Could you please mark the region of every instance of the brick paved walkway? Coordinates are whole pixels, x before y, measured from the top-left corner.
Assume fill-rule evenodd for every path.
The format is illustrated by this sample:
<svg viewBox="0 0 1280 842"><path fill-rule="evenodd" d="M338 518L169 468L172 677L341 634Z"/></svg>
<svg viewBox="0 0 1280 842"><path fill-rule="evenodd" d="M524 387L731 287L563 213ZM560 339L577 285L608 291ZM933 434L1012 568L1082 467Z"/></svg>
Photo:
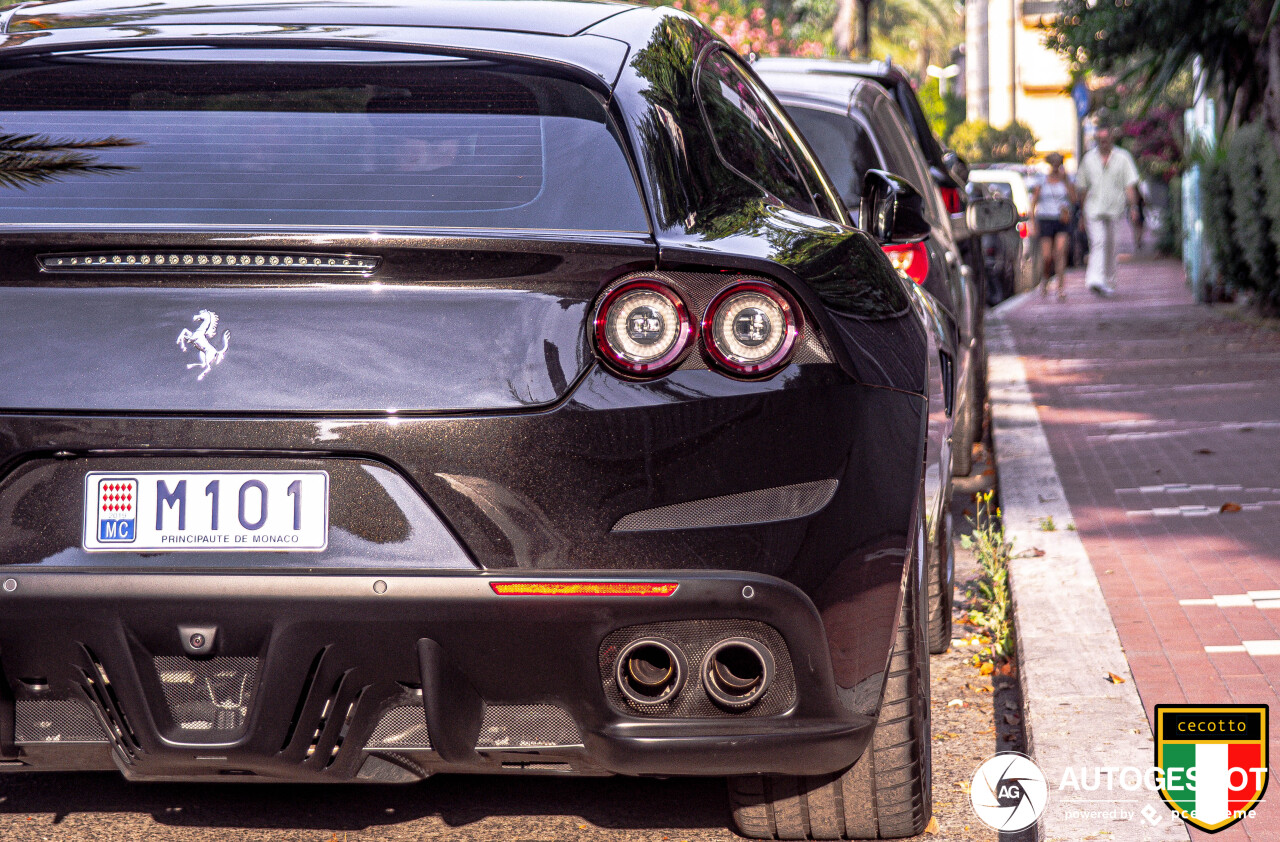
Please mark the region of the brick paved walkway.
<svg viewBox="0 0 1280 842"><path fill-rule="evenodd" d="M1265 703L1271 705L1273 729L1280 720L1280 327L1259 327L1223 311L1193 304L1177 261L1134 260L1121 265L1117 298L1102 301L1084 290L1082 272L1069 275L1067 302L1036 298L1007 315L1079 533L1097 573L1149 718L1156 703ZM1280 784L1274 782L1256 817L1215 836L1215 840L1280 840Z"/></svg>

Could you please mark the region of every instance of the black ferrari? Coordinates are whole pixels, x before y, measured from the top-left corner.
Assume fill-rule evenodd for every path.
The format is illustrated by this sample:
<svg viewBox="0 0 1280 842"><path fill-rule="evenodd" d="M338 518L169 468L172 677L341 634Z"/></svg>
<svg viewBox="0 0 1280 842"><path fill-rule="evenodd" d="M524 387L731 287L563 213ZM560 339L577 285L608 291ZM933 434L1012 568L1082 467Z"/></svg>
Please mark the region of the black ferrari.
<svg viewBox="0 0 1280 842"><path fill-rule="evenodd" d="M126 2L74 0L11 7L0 19L0 771L117 769L132 781L415 782L437 772L728 776L736 826L748 836L829 839L916 834L930 817L929 695L924 584L931 531L948 493L952 382L931 301L895 271L880 246L924 237L920 198L904 181L870 171L858 230L794 125L745 64L720 39L683 12L600 3L538 2Z"/></svg>

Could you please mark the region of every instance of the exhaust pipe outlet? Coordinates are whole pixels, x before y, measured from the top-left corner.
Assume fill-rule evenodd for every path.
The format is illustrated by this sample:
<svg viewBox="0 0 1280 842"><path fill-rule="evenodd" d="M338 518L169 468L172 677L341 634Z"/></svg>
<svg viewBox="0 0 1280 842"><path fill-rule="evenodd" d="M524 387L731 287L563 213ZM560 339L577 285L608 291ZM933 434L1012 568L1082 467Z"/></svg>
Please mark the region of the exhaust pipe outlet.
<svg viewBox="0 0 1280 842"><path fill-rule="evenodd" d="M616 682L619 689L629 700L638 704L648 705L666 702L675 697L683 686L687 673L687 664L679 648L670 642L659 638L643 638L631 642L621 650L616 660L614 669Z"/></svg>
<svg viewBox="0 0 1280 842"><path fill-rule="evenodd" d="M756 703L769 688L775 673L774 659L768 649L757 641L747 638L730 638L721 641L711 647L704 659L702 667L702 680L707 693L716 704L732 710L742 710Z"/></svg>

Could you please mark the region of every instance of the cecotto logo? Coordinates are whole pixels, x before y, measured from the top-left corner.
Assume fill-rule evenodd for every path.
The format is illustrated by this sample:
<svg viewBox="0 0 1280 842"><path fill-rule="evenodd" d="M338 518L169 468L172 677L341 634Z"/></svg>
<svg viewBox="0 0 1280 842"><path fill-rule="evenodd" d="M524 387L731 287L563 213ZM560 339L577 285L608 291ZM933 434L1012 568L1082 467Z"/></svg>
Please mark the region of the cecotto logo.
<svg viewBox="0 0 1280 842"><path fill-rule="evenodd" d="M1221 831L1252 815L1266 788L1268 780L1268 705L1207 705L1156 705L1156 765L1160 771L1160 794L1171 809L1188 824L1210 833Z"/></svg>
<svg viewBox="0 0 1280 842"><path fill-rule="evenodd" d="M985 761L976 771L971 781L970 798L975 813L985 824L999 831L1015 832L1032 826L1044 811L1048 798L1048 786L1045 776L1038 766L1027 756L1014 752L1002 752Z"/></svg>

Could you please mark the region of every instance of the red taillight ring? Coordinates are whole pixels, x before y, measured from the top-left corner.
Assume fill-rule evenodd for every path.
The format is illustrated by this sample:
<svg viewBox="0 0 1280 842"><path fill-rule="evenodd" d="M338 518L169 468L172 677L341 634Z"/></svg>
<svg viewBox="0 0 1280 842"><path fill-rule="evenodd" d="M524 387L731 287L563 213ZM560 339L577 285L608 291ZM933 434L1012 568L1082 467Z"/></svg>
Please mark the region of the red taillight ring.
<svg viewBox="0 0 1280 842"><path fill-rule="evenodd" d="M626 282L609 291L597 305L593 319L595 342L597 349L605 363L619 373L633 377L650 377L662 374L678 366L692 347L696 334L696 326L689 316L689 312L679 294L665 284L653 280L639 279ZM677 316L676 337L669 351L654 359L641 361L629 358L613 346L608 335L608 318L611 307L625 295L639 291L646 291L663 297L671 304Z"/></svg>
<svg viewBox="0 0 1280 842"><path fill-rule="evenodd" d="M715 296L706 309L701 324L703 344L710 362L724 371L736 377L751 378L768 376L785 365L794 348L803 324L803 316L798 306L788 294L777 288L761 282L742 282L729 286ZM777 305L784 317L784 335L778 347L766 358L748 363L731 357L717 345L714 323L722 305L729 299L743 293L756 293L769 299Z"/></svg>

